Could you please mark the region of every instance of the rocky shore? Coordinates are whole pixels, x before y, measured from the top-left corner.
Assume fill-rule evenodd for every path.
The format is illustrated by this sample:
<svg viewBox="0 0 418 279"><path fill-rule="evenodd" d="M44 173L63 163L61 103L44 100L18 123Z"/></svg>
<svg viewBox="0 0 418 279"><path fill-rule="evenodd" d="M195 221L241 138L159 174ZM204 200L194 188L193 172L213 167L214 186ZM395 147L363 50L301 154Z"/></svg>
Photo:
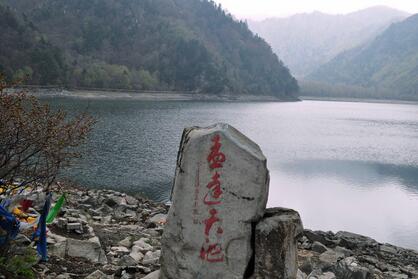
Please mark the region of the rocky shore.
<svg viewBox="0 0 418 279"><path fill-rule="evenodd" d="M141 278L154 279L158 278L159 262L161 251L161 238L169 207L161 203L153 202L139 196L135 197L111 190L98 190L72 189L67 191L67 201L60 215L49 228L48 237L49 261L34 266L38 278L64 279L69 278L86 278L90 279L101 278ZM298 278L315 278L319 279L348 278L418 278L418 252L397 247L392 245L379 243L371 238L347 232L336 233L304 230L298 242ZM26 242L18 238L16 242L22 245Z"/></svg>
<svg viewBox="0 0 418 279"><path fill-rule="evenodd" d="M328 232L304 230L304 234L299 242L298 253L299 269L298 274L299 278L315 278L319 279L348 278L418 278L418 252L416 251L405 249L388 244L379 243L371 238L348 232L340 232L336 233Z"/></svg>

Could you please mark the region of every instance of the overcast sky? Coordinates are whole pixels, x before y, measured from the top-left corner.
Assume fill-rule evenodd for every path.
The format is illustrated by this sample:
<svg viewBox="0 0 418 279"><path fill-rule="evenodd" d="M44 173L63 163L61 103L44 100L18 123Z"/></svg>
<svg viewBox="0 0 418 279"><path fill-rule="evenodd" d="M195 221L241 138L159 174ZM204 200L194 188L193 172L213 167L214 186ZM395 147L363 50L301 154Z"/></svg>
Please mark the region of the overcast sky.
<svg viewBox="0 0 418 279"><path fill-rule="evenodd" d="M252 18L259 19L274 16L288 16L296 13L300 13L316 11L320 11L326 13L336 14L347 13L373 6L380 5L384 5L411 13L418 13L418 0L215 0L215 2L221 3L223 7L238 18Z"/></svg>

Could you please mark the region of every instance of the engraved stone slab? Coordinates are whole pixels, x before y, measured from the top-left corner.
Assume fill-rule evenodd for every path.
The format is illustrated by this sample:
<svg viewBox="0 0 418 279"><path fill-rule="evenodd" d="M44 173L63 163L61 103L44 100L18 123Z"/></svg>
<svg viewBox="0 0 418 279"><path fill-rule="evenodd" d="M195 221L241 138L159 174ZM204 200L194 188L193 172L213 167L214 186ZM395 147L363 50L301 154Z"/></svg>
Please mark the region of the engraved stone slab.
<svg viewBox="0 0 418 279"><path fill-rule="evenodd" d="M192 127L184 130L178 155L176 172L172 195L172 205L170 209L162 240L161 273L159 278L170 279L180 279L245 278L253 253L251 245L252 226L263 217L268 197L269 175L266 165L266 160L258 145L253 142L231 126L226 124L217 124L206 128Z"/></svg>

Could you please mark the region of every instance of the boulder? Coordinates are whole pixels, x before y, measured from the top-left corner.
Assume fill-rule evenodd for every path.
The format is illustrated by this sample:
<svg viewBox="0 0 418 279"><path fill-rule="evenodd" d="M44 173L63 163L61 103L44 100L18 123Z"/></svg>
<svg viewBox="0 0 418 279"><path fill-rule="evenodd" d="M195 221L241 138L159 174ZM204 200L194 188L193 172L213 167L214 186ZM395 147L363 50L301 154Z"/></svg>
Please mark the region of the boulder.
<svg viewBox="0 0 418 279"><path fill-rule="evenodd" d="M129 255L125 255L121 257L118 263L119 266L135 266L138 262L130 256Z"/></svg>
<svg viewBox="0 0 418 279"><path fill-rule="evenodd" d="M397 253L397 248L395 246L388 244L382 244L384 245L380 245L379 249L380 251L385 253L392 254L396 255Z"/></svg>
<svg viewBox="0 0 418 279"><path fill-rule="evenodd" d="M129 249L123 246L115 246L110 248L111 251L118 255L125 255L130 253Z"/></svg>
<svg viewBox="0 0 418 279"><path fill-rule="evenodd" d="M339 245L344 247L348 249L352 249L370 247L374 247L378 245L378 243L374 240L369 237L364 236L349 232L341 231L336 233L336 238L337 236L340 240L340 241Z"/></svg>
<svg viewBox="0 0 418 279"><path fill-rule="evenodd" d="M52 278L57 279L72 279L71 274L67 273L63 273L63 274L53 276Z"/></svg>
<svg viewBox="0 0 418 279"><path fill-rule="evenodd" d="M321 254L322 253L326 251L327 251L327 250L326 246L319 242L315 241L312 245L311 250L312 248L312 251L316 252Z"/></svg>
<svg viewBox="0 0 418 279"><path fill-rule="evenodd" d="M57 225L58 227L63 229L66 228L68 222L67 218L64 218L60 217L62 218L57 218Z"/></svg>
<svg viewBox="0 0 418 279"><path fill-rule="evenodd" d="M305 230L304 231L304 235L312 242L319 242L328 247L333 247L337 245L333 242L331 238L334 236L329 233L320 231L314 231L307 229Z"/></svg>
<svg viewBox="0 0 418 279"><path fill-rule="evenodd" d="M104 252L102 248L99 240L96 236L88 240L80 240L69 238L67 240L66 255L72 257L77 257L86 259L94 263L98 263L105 264L107 263L107 259Z"/></svg>
<svg viewBox="0 0 418 279"><path fill-rule="evenodd" d="M333 250L328 250L320 255L319 257L319 261L322 268L324 270L328 269L335 265L339 260L344 258L344 254L339 253Z"/></svg>
<svg viewBox="0 0 418 279"><path fill-rule="evenodd" d="M127 195L126 194L125 199L128 205L138 205L138 200L136 198L129 195Z"/></svg>
<svg viewBox="0 0 418 279"><path fill-rule="evenodd" d="M303 230L302 222L298 213L294 210L282 208L267 209L263 219L255 226L255 259L254 274L252 278L256 279L269 278L281 279L296 278L298 269L297 260L297 239L302 236Z"/></svg>
<svg viewBox="0 0 418 279"><path fill-rule="evenodd" d="M66 254L67 246L67 238L64 237L59 235L54 234L51 232L49 232L48 237L49 235L48 239L50 239L54 240L54 244L49 246L48 248L48 252L52 255L57 257L64 258Z"/></svg>
<svg viewBox="0 0 418 279"><path fill-rule="evenodd" d="M353 251L345 248L343 247L338 246L334 249L335 251L336 252L342 254L346 257L348 257L352 255L353 255Z"/></svg>
<svg viewBox="0 0 418 279"><path fill-rule="evenodd" d="M155 215L149 219L149 222L152 223L159 225L162 225L166 223L167 215L165 214L157 214Z"/></svg>
<svg viewBox="0 0 418 279"><path fill-rule="evenodd" d="M158 271L155 271L149 274L142 279L158 279L160 276L160 270L156 270Z"/></svg>
<svg viewBox="0 0 418 279"><path fill-rule="evenodd" d="M84 278L87 279L104 279L109 278L109 279L113 277L111 276L109 276L105 274L99 270L97 270L95 271L86 277Z"/></svg>
<svg viewBox="0 0 418 279"><path fill-rule="evenodd" d="M146 265L155 264L159 262L159 259L161 255L161 251L159 250L158 250L154 252L148 251L145 255L142 261L143 264Z"/></svg>
<svg viewBox="0 0 418 279"><path fill-rule="evenodd" d="M132 245L132 238L129 236L124 239L118 242L119 245L122 246L127 247L125 248L130 248Z"/></svg>
<svg viewBox="0 0 418 279"><path fill-rule="evenodd" d="M127 203L125 198L115 195L109 195L105 201L104 201L106 205L107 205L113 208L114 207L121 205L126 205Z"/></svg>
<svg viewBox="0 0 418 279"><path fill-rule="evenodd" d="M367 279L372 278L372 276L370 272L367 268L361 266L358 261L355 257L348 257L338 262L338 263L334 268L334 272L338 279L339 278L344 278L363 279ZM394 278L396 277L391 277Z"/></svg>
<svg viewBox="0 0 418 279"><path fill-rule="evenodd" d="M68 223L66 227L68 231L83 231L83 227L81 223Z"/></svg>
<svg viewBox="0 0 418 279"><path fill-rule="evenodd" d="M231 126L226 124L218 124L205 128L193 127L184 130L178 154L176 173L172 193L172 202L162 239L161 278L175 279L208 278L243 278L249 265L253 252L251 244L252 230L252 224L258 222L263 216L268 197L269 175L266 165L266 160L258 145L253 142Z"/></svg>
<svg viewBox="0 0 418 279"><path fill-rule="evenodd" d="M131 253L128 255L130 256L137 262L139 263L143 258L144 256L140 251L139 249L132 249ZM135 245L133 248L136 247Z"/></svg>
<svg viewBox="0 0 418 279"><path fill-rule="evenodd" d="M334 273L330 272L326 272L318 276L318 279L336 279L336 277Z"/></svg>
<svg viewBox="0 0 418 279"><path fill-rule="evenodd" d="M146 238L141 238L133 243L134 247L136 246L138 248L135 248L140 250L138 251L145 252L153 250L153 248L149 243L148 245L147 241L150 241Z"/></svg>

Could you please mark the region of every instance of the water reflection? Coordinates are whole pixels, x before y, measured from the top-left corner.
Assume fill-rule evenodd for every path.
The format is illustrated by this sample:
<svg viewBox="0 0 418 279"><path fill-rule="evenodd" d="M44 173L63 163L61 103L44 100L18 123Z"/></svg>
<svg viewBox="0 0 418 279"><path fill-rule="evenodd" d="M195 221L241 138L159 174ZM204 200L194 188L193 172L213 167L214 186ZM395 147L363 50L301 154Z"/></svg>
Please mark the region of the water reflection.
<svg viewBox="0 0 418 279"><path fill-rule="evenodd" d="M282 165L281 169L287 173L308 178L324 176L337 178L354 187L367 187L368 190L371 187L380 187L389 181L395 184L401 185L406 190L418 196L418 166L388 164L377 162L368 162L348 160L299 160L301 161L287 163Z"/></svg>
<svg viewBox="0 0 418 279"><path fill-rule="evenodd" d="M283 206L297 209L301 214L305 226L309 228L334 231L343 230L352 231L366 235L371 235L379 241L394 243L406 247L412 247L418 250L418 240L416 236L418 231L418 168L410 166L398 166L380 163L333 160L305 160L282 165L282 169L272 171L270 192L269 206Z"/></svg>

